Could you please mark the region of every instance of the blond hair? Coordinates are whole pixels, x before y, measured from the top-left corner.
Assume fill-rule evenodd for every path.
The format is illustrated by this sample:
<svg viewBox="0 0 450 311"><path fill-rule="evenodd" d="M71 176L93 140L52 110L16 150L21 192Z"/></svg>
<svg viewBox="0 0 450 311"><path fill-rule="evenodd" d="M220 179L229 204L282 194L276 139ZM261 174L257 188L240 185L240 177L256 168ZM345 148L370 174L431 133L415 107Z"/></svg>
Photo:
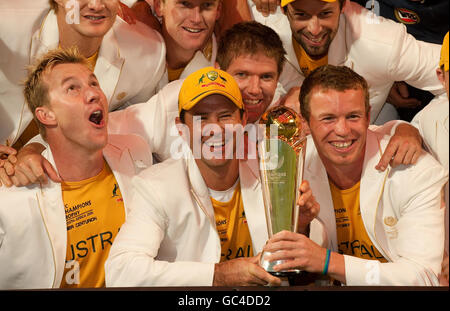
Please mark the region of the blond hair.
<svg viewBox="0 0 450 311"><path fill-rule="evenodd" d="M61 49L61 48L49 51L28 68L29 73L24 85L23 93L28 107L32 113L35 121L37 123L41 136L46 140L46 134L44 125L36 118L35 112L36 108L49 105L50 101L48 92L49 88L43 77L47 73L57 65L70 63L75 64L81 64L88 67L87 60L79 53L77 48L74 47L69 49Z"/></svg>

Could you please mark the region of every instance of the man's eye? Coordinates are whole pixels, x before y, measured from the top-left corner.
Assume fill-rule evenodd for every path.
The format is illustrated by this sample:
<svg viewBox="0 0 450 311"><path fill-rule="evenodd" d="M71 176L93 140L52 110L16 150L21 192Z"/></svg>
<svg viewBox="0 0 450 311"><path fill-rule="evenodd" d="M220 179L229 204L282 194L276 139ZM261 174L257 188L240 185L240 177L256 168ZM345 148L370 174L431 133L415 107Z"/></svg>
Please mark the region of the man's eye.
<svg viewBox="0 0 450 311"><path fill-rule="evenodd" d="M241 79L246 77L247 75L246 73L242 72L237 72L234 76Z"/></svg>
<svg viewBox="0 0 450 311"><path fill-rule="evenodd" d="M332 15L333 12L331 11L324 11L326 12L321 12L320 15L322 17L327 17L331 15Z"/></svg>

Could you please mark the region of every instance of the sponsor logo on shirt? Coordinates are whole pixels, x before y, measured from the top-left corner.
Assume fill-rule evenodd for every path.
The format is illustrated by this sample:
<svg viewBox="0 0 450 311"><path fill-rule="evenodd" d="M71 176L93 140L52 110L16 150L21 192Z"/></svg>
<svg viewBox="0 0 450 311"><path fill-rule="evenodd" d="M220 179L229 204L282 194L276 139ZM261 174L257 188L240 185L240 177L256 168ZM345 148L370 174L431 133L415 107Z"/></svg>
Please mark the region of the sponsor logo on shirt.
<svg viewBox="0 0 450 311"><path fill-rule="evenodd" d="M420 22L420 18L418 14L415 12L408 9L402 8L397 8L393 11L398 21L404 24L410 25L414 24L418 24Z"/></svg>

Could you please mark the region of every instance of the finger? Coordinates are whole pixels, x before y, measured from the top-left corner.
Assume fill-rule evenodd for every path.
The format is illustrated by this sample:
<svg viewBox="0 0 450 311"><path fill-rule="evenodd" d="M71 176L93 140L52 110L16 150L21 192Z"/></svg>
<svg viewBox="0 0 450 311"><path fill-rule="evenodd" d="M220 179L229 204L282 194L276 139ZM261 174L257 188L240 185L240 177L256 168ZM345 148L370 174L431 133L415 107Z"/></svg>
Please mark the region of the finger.
<svg viewBox="0 0 450 311"><path fill-rule="evenodd" d="M402 82L398 82L400 83L397 83L397 89L400 96L404 98L408 98L409 96L409 91L406 83Z"/></svg>
<svg viewBox="0 0 450 311"><path fill-rule="evenodd" d="M12 162L6 161L5 160L4 166L6 173L10 176L14 175L15 173L15 169L13 164L10 163Z"/></svg>
<svg viewBox="0 0 450 311"><path fill-rule="evenodd" d="M3 185L4 185L9 188L10 187L14 184L13 183L9 175L7 174L5 169L4 168L0 168L0 184L3 183Z"/></svg>
<svg viewBox="0 0 450 311"><path fill-rule="evenodd" d="M5 154L9 155L13 154L13 155L17 154L17 153L16 149L13 148L8 146L2 145L0 145L0 155Z"/></svg>
<svg viewBox="0 0 450 311"><path fill-rule="evenodd" d="M409 165L412 164L412 160L416 152L415 148L409 148L406 153L404 157L403 162L401 164L405 165Z"/></svg>
<svg viewBox="0 0 450 311"><path fill-rule="evenodd" d="M20 174L19 173L23 174L26 178L26 184L22 184L22 186L28 185L28 184L37 182L38 178L35 174L31 169L31 168L24 164L21 164L15 167L16 175Z"/></svg>
<svg viewBox="0 0 450 311"><path fill-rule="evenodd" d="M411 164L416 164L423 151L422 150L421 148L415 152L411 161Z"/></svg>
<svg viewBox="0 0 450 311"><path fill-rule="evenodd" d="M32 182L27 178L27 176L21 172L17 171L16 171L15 175L13 175L17 178L12 180L14 181L13 182L16 187L20 187L23 186L28 185Z"/></svg>
<svg viewBox="0 0 450 311"><path fill-rule="evenodd" d="M43 160L42 164L44 169L48 176L52 181L60 183L62 180L57 172L52 165L47 159L43 159Z"/></svg>
<svg viewBox="0 0 450 311"><path fill-rule="evenodd" d="M380 160L376 166L375 168L380 171L384 171L388 166L393 157L396 153L398 148L398 142L391 140L385 150Z"/></svg>
<svg viewBox="0 0 450 311"><path fill-rule="evenodd" d="M393 158L390 162L391 167L393 167L393 168L404 163L405 163L405 158L407 153L409 149L409 144L405 143L407 144L404 144L400 145L393 157Z"/></svg>
<svg viewBox="0 0 450 311"><path fill-rule="evenodd" d="M16 164L17 162L17 157L14 155L9 155L8 157L8 161L13 164Z"/></svg>
<svg viewBox="0 0 450 311"><path fill-rule="evenodd" d="M46 184L48 183L48 179L44 170L43 164L39 163L39 165L35 165L35 163L34 162L30 162L30 166L29 169L36 180L36 181L33 182L39 181L42 184Z"/></svg>

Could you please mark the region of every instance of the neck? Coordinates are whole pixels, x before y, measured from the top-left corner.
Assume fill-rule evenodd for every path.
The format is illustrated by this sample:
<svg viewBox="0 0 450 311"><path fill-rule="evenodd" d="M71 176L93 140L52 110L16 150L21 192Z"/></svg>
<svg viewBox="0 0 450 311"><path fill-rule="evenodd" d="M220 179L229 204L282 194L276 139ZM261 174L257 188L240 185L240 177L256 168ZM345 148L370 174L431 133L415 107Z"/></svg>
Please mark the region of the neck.
<svg viewBox="0 0 450 311"><path fill-rule="evenodd" d="M51 147L52 154L55 162L56 167L60 176L63 181L72 182L84 180L95 176L99 174L103 168L104 161L102 149L95 151L88 151L81 148L74 149L73 147L69 148L63 144L59 143L54 143L48 138L48 142Z"/></svg>
<svg viewBox="0 0 450 311"><path fill-rule="evenodd" d="M230 189L234 185L237 180L239 176L239 160L233 160L226 165L219 167L211 167L207 165L200 160L196 160L197 165L203 178L205 182L207 187L213 190L220 191L224 191Z"/></svg>
<svg viewBox="0 0 450 311"><path fill-rule="evenodd" d="M87 58L95 54L99 49L102 42L103 37L87 37L82 35L78 32L70 25L66 22L65 17L63 10L59 10L57 14L57 20L59 32L59 44L61 48L66 49L76 46L78 50L83 56Z"/></svg>
<svg viewBox="0 0 450 311"><path fill-rule="evenodd" d="M346 166L342 166L328 165L323 161L328 176L331 180L338 188L342 190L350 188L359 182L361 178L363 165L363 161L362 161L356 165L354 164Z"/></svg>

